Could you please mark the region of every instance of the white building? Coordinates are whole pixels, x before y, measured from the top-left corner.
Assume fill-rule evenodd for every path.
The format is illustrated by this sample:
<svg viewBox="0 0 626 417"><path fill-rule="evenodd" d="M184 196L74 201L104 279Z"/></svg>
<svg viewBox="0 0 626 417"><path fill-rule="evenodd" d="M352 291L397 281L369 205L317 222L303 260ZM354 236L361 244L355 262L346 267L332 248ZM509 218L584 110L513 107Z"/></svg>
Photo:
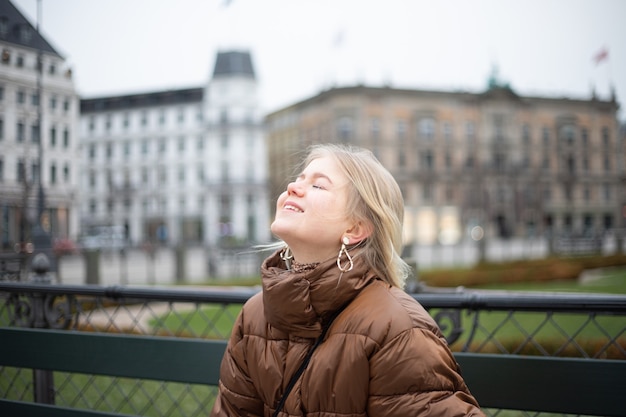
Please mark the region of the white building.
<svg viewBox="0 0 626 417"><path fill-rule="evenodd" d="M78 230L78 212L76 204L78 169L78 138L76 133L78 126L78 99L69 69L63 58L9 0L0 0L0 239L1 249L5 250L30 240L33 226L39 222L52 238L74 237ZM40 184L45 199L39 200Z"/></svg>
<svg viewBox="0 0 626 417"><path fill-rule="evenodd" d="M228 51L217 54L212 78L205 87L85 99L81 100L80 132L82 149L81 204L81 228L84 233L91 227L121 227L131 244L155 243L173 245L237 246L269 241L269 217L266 146L263 131L263 120L257 94L257 83L249 52Z"/></svg>

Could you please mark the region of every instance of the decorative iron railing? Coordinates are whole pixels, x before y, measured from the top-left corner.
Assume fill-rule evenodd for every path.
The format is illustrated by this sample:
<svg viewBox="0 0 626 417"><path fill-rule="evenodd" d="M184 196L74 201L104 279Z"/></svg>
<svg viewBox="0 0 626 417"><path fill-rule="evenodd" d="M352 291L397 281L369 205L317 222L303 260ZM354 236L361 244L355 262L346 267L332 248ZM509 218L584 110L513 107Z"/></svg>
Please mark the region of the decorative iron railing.
<svg viewBox="0 0 626 417"><path fill-rule="evenodd" d="M553 356L573 356L596 360L607 358L626 360L626 296L589 294L529 293L463 290L444 292L440 290L413 295L435 318L454 351ZM260 288L175 287L147 287L64 285L38 283L0 282L0 326L16 326L61 329L76 331L130 333L143 335L227 339L242 304ZM57 404L116 412L130 411L138 414L154 416L194 416L207 415L215 397L215 388L211 387L55 372L53 382ZM33 378L28 369L0 368L0 395L6 398L28 401L33 399ZM509 416L504 410L485 410L491 416ZM535 416L539 413L511 414Z"/></svg>

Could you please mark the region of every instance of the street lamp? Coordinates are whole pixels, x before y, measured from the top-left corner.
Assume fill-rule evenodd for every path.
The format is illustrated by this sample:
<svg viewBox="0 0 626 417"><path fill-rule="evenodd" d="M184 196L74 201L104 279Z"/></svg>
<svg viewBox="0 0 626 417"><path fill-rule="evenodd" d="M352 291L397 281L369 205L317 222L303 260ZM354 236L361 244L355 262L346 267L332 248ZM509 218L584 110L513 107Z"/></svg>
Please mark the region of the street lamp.
<svg viewBox="0 0 626 417"><path fill-rule="evenodd" d="M42 83L43 71L43 51L38 47L37 56L37 95L38 99L37 104L37 128L35 132L38 146L38 173L37 212L37 216L32 233L32 241L34 248L34 253L33 260L38 253L44 253L48 258L51 272L56 273L57 269L57 264L52 249L52 244L51 237L49 233L50 225L50 220L46 211L45 193L43 185L43 161L44 153L42 136L43 120L42 108L43 94L43 87ZM40 37L41 5L41 0L37 1L37 21L36 26L37 36Z"/></svg>

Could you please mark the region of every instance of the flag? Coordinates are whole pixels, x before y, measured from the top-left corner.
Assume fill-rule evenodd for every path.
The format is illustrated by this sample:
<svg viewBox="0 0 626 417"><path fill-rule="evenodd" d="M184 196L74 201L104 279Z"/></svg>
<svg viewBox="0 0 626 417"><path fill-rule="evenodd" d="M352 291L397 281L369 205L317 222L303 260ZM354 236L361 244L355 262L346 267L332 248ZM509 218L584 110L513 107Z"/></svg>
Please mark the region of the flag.
<svg viewBox="0 0 626 417"><path fill-rule="evenodd" d="M332 43L333 47L337 48L341 47L344 42L344 40L345 34L343 29L340 29L335 35Z"/></svg>
<svg viewBox="0 0 626 417"><path fill-rule="evenodd" d="M603 61L608 59L608 54L609 56L608 49L606 48L602 48L601 50L596 53L593 57L593 60L596 65L600 64Z"/></svg>

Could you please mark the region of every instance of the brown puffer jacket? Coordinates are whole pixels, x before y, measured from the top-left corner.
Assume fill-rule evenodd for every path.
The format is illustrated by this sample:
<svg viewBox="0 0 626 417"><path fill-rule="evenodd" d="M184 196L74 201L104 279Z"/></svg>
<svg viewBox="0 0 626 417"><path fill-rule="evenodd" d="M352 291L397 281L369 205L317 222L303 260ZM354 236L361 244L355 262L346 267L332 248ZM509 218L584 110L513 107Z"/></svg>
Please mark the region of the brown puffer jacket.
<svg viewBox="0 0 626 417"><path fill-rule="evenodd" d="M308 366L289 395L280 416L331 417L392 416L484 416L460 375L457 364L435 322L414 299L401 290L390 286L367 271L362 263L356 260L352 271L341 274L333 260L321 264L313 270L298 273L287 271L277 252L264 262L262 268L263 292L255 295L245 304L233 330L221 367L219 393L210 416L272 416L291 377L297 370L321 331L323 324L334 311L349 303L330 326L324 342L315 351Z"/></svg>

